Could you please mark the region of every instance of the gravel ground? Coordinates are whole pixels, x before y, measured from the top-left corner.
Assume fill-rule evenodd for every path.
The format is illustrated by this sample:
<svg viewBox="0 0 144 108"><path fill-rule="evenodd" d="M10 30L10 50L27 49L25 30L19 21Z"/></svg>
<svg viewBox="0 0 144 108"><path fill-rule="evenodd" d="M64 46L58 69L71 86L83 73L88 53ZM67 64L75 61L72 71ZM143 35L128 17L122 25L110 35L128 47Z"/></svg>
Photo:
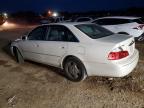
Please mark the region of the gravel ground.
<svg viewBox="0 0 144 108"><path fill-rule="evenodd" d="M24 33L25 30L22 29L4 30L0 32L0 108L144 108L144 44L137 44L137 48L139 49L140 53L140 59L138 64L135 70L129 75L123 78L116 78L94 77L88 77L85 81L77 83L70 82L63 76L63 72L61 70L48 66L28 61L23 64L17 64L14 58L9 55L9 51L6 47L9 41L14 39Z"/></svg>

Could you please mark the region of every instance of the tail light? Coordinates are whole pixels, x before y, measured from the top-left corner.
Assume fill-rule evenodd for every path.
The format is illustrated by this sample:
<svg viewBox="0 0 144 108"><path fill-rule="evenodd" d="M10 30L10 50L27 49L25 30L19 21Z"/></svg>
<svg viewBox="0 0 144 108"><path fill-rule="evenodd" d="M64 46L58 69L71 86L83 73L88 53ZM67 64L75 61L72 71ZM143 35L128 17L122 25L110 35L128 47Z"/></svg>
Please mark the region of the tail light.
<svg viewBox="0 0 144 108"><path fill-rule="evenodd" d="M110 52L108 56L108 60L117 60L127 57L129 55L128 51L121 51L117 52Z"/></svg>
<svg viewBox="0 0 144 108"><path fill-rule="evenodd" d="M133 29L142 30L144 28L144 24L140 24L142 25L138 25L138 26L133 28Z"/></svg>

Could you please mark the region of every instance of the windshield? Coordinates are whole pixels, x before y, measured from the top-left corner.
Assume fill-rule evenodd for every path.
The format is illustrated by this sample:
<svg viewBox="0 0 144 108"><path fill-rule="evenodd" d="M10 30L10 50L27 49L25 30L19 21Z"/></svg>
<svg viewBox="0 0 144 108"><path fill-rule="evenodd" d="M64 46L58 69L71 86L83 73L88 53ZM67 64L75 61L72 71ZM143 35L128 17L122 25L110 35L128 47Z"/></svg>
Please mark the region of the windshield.
<svg viewBox="0 0 144 108"><path fill-rule="evenodd" d="M114 33L106 29L95 24L79 24L81 25L76 25L77 28L84 33L90 37L90 38L95 39L101 38L112 35L113 33L114 35Z"/></svg>

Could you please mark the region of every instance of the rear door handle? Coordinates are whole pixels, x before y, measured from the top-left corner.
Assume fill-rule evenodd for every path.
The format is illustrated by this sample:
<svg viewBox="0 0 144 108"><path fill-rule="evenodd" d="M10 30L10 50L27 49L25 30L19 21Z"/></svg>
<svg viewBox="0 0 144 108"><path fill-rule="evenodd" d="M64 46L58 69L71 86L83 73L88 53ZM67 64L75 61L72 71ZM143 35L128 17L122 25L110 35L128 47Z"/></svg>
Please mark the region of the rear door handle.
<svg viewBox="0 0 144 108"><path fill-rule="evenodd" d="M39 47L39 45L38 44L34 44L34 47Z"/></svg>

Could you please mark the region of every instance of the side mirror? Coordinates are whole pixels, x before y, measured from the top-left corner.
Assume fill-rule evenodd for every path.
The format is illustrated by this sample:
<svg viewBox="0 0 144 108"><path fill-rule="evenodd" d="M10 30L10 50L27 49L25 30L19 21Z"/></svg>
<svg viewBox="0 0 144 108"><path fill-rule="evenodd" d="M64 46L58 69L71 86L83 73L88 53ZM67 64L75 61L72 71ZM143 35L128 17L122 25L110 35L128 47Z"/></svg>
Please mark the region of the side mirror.
<svg viewBox="0 0 144 108"><path fill-rule="evenodd" d="M28 34L30 33L26 32L25 32L21 38L23 40L27 40L28 38Z"/></svg>
<svg viewBox="0 0 144 108"><path fill-rule="evenodd" d="M22 39L23 40L27 40L28 39L27 36L22 36L21 40Z"/></svg>

